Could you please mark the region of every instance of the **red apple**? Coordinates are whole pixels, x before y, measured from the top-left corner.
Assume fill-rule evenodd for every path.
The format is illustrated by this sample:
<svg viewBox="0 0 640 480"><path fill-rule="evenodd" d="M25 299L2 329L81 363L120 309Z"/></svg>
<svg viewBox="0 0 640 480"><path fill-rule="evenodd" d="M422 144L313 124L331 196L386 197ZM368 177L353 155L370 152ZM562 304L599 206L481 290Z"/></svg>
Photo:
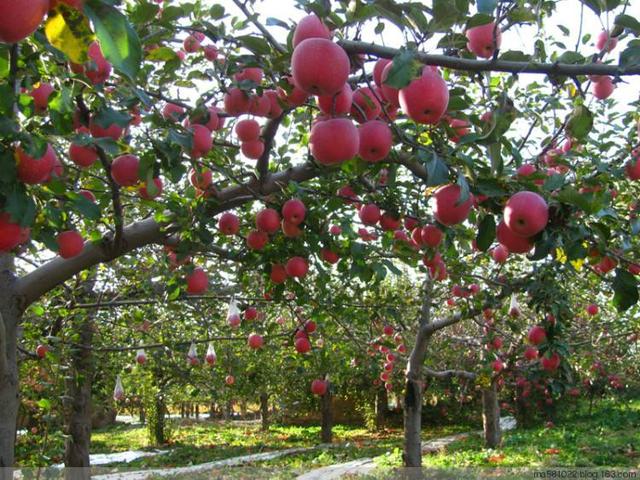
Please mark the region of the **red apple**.
<svg viewBox="0 0 640 480"><path fill-rule="evenodd" d="M45 345L39 344L36 348L35 353L36 351L36 354L40 359L45 358L48 351L48 347Z"/></svg>
<svg viewBox="0 0 640 480"><path fill-rule="evenodd" d="M35 184L44 183L51 173L55 165L57 157L51 145L47 145L45 152L41 157L37 158L31 157L23 150L21 146L16 147L17 173L18 179L22 182L28 184Z"/></svg>
<svg viewBox="0 0 640 480"><path fill-rule="evenodd" d="M261 250L265 247L269 240L268 234L260 230L253 230L247 235L246 241L248 248L254 250Z"/></svg>
<svg viewBox="0 0 640 480"><path fill-rule="evenodd" d="M281 210L284 220L294 225L299 225L304 221L306 213L306 208L304 204L301 200L297 199L290 199L283 204L282 211Z"/></svg>
<svg viewBox="0 0 640 480"><path fill-rule="evenodd" d="M238 82L246 81L250 81L257 85L261 84L263 77L263 70L258 67L247 67L238 72L234 74L234 79Z"/></svg>
<svg viewBox="0 0 640 480"><path fill-rule="evenodd" d="M94 147L88 146L83 146L76 144L72 143L69 148L69 156L70 160L80 167L85 168L90 167L98 158L98 154Z"/></svg>
<svg viewBox="0 0 640 480"><path fill-rule="evenodd" d="M187 294L202 294L207 291L208 287L208 277L206 273L202 268L198 267L199 268L195 268L191 274L187 276Z"/></svg>
<svg viewBox="0 0 640 480"><path fill-rule="evenodd" d="M255 223L257 228L262 231L271 234L273 234L279 230L280 226L280 216L278 212L274 209L270 208L266 208L257 213L255 219Z"/></svg>
<svg viewBox="0 0 640 480"><path fill-rule="evenodd" d="M381 213L379 207L372 203L364 205L358 210L358 215L363 224L368 225L375 225L380 219Z"/></svg>
<svg viewBox="0 0 640 480"><path fill-rule="evenodd" d="M501 372L504 368L504 363L500 360L498 359L492 362L492 367L493 371L497 373Z"/></svg>
<svg viewBox="0 0 640 480"><path fill-rule="evenodd" d="M345 51L338 45L325 38L309 38L298 44L295 48L291 58L291 69L293 78L296 85L308 94L325 96L339 93L348 79L350 68L349 58Z"/></svg>
<svg viewBox="0 0 640 480"><path fill-rule="evenodd" d="M225 378L225 383L229 386L233 385L235 383L235 379L234 376L230 375L227 375Z"/></svg>
<svg viewBox="0 0 640 480"><path fill-rule="evenodd" d="M348 83L345 83L339 93L332 95L324 96L320 96L317 98L320 111L326 115L347 115L351 110L353 98L353 93L351 87Z"/></svg>
<svg viewBox="0 0 640 480"><path fill-rule="evenodd" d="M309 266L306 260L301 257L297 256L289 259L285 266L285 270L288 276L293 277L299 278L303 278L308 272Z"/></svg>
<svg viewBox="0 0 640 480"><path fill-rule="evenodd" d="M476 26L468 29L465 33L468 41L467 44L467 49L479 57L490 59L494 54L495 50L500 48L501 42L501 31L498 25L496 27L495 21L487 24Z"/></svg>
<svg viewBox="0 0 640 480"><path fill-rule="evenodd" d="M17 43L29 36L37 29L42 22L49 8L49 0L13 0L0 2L0 42L5 43Z"/></svg>
<svg viewBox="0 0 640 480"><path fill-rule="evenodd" d="M381 75L381 79L382 83L379 85L380 91L384 99L393 107L398 108L400 107L399 98L399 89L390 86L385 83L390 72L393 66L393 62L389 62L384 68Z"/></svg>
<svg viewBox="0 0 640 480"><path fill-rule="evenodd" d="M424 226L421 230L420 238L422 243L432 248L436 248L441 242L443 238L443 233L437 226L429 224L429 225Z"/></svg>
<svg viewBox="0 0 640 480"><path fill-rule="evenodd" d="M517 193L510 197L505 206L504 213L504 222L509 229L515 234L522 237L531 237L537 234L545 228L549 217L547 202L539 194L528 191L523 191Z"/></svg>
<svg viewBox="0 0 640 480"><path fill-rule="evenodd" d="M379 223L382 230L387 231L394 231L401 227L401 221L399 217L395 214L389 212L385 212L380 216Z"/></svg>
<svg viewBox="0 0 640 480"><path fill-rule="evenodd" d="M116 141L120 139L124 132L124 129L117 124L113 123L105 127L101 125L93 118L90 119L89 127L91 135L95 138L111 138Z"/></svg>
<svg viewBox="0 0 640 480"><path fill-rule="evenodd" d="M162 115L164 119L169 120L178 121L185 112L184 107L171 103L167 103L162 110Z"/></svg>
<svg viewBox="0 0 640 480"><path fill-rule="evenodd" d="M290 107L296 107L304 105L307 101L309 97L308 94L295 85L294 80L289 76L285 76L286 80L290 87L290 91L279 87L277 91L279 100L281 100Z"/></svg>
<svg viewBox="0 0 640 480"><path fill-rule="evenodd" d="M331 39L331 33L327 26L322 21L319 17L314 14L312 14L302 18L296 26L292 40L292 44L294 48L303 41L310 38L316 38Z"/></svg>
<svg viewBox="0 0 640 480"><path fill-rule="evenodd" d="M513 233L502 220L496 228L496 236L499 243L506 248L509 253L528 253L534 246L528 238L519 236Z"/></svg>
<svg viewBox="0 0 640 480"><path fill-rule="evenodd" d="M450 138L454 143L458 143L462 137L470 133L470 125L467 120L454 118L449 121L449 126L455 131L455 135Z"/></svg>
<svg viewBox="0 0 640 480"><path fill-rule="evenodd" d="M196 124L189 127L192 134L192 147L191 156L194 158L199 158L206 155L213 148L213 140L211 132L206 126Z"/></svg>
<svg viewBox="0 0 640 480"><path fill-rule="evenodd" d="M92 84L97 85L105 82L110 76L112 69L111 63L106 60L101 49L100 45L96 40L89 45L88 52L89 61L85 63L84 70L85 75L88 77Z"/></svg>
<svg viewBox="0 0 640 480"><path fill-rule="evenodd" d="M245 142L257 140L260 135L260 126L256 120L250 119L243 119L238 122L235 126L235 131L236 135L241 142Z"/></svg>
<svg viewBox="0 0 640 480"><path fill-rule="evenodd" d="M264 343L264 340L262 336L258 334L254 333L253 333L249 335L248 340L248 346L253 349L258 349L262 347Z"/></svg>
<svg viewBox="0 0 640 480"><path fill-rule="evenodd" d="M218 57L218 48L214 45L207 45L202 48L204 55L205 58L210 61L215 61Z"/></svg>
<svg viewBox="0 0 640 480"><path fill-rule="evenodd" d="M42 113L46 111L48 107L48 101L50 96L54 91L53 87L49 82L39 83L38 87L32 89L30 95L33 99L36 112Z"/></svg>
<svg viewBox="0 0 640 480"><path fill-rule="evenodd" d="M261 157L264 152L265 147L264 142L260 139L256 140L241 143L241 151L243 155L249 159L257 160Z"/></svg>
<svg viewBox="0 0 640 480"><path fill-rule="evenodd" d="M413 80L408 86L401 89L399 95L399 102L402 108L409 117L417 123L428 124L437 124L446 111L449 100L449 90L444 80L437 74L430 74Z"/></svg>
<svg viewBox="0 0 640 480"><path fill-rule="evenodd" d="M228 236L232 235L236 235L239 231L240 227L240 222L238 217L234 214L230 212L225 212L220 218L218 222L218 227L221 233Z"/></svg>
<svg viewBox="0 0 640 480"><path fill-rule="evenodd" d="M461 192L460 186L456 184L450 184L439 188L434 194L435 203L434 210L434 216L441 224L449 226L461 223L467 218L473 204L473 200L470 195L465 202L459 203Z"/></svg>
<svg viewBox="0 0 640 480"><path fill-rule="evenodd" d="M329 249L326 249L326 248L321 250L321 256L322 260L330 264L334 264L338 262L340 257L337 253Z"/></svg>
<svg viewBox="0 0 640 480"><path fill-rule="evenodd" d="M311 350L311 345L310 341L306 338L302 337L295 339L294 345L297 352L302 354L307 353Z"/></svg>
<svg viewBox="0 0 640 480"><path fill-rule="evenodd" d="M524 356L524 358L529 361L532 361L538 358L538 350L534 347L530 346L525 349Z"/></svg>
<svg viewBox="0 0 640 480"><path fill-rule="evenodd" d="M600 100L603 100L607 98L614 92L615 86L611 77L607 76L602 76L599 81L592 84L592 92L595 97Z"/></svg>
<svg viewBox="0 0 640 480"><path fill-rule="evenodd" d="M362 87L353 92L352 102L351 115L357 122L362 123L376 119L382 111L382 107L378 99L381 96L368 87Z"/></svg>
<svg viewBox="0 0 640 480"><path fill-rule="evenodd" d="M599 308L597 304L592 304L594 303L590 304L586 307L586 311L590 316L594 316L598 314L599 310Z"/></svg>
<svg viewBox="0 0 640 480"><path fill-rule="evenodd" d="M227 114L231 116L237 116L249 112L251 105L251 100L247 94L242 90L233 86L227 92L224 97L224 107Z"/></svg>
<svg viewBox="0 0 640 480"><path fill-rule="evenodd" d="M390 64L392 64L392 60L385 58L381 58L376 61L373 71L373 76L374 82L376 86L381 87L382 83L382 75L385 68Z"/></svg>
<svg viewBox="0 0 640 480"><path fill-rule="evenodd" d="M536 325L531 328L528 333L528 339L531 344L536 345L540 344L546 340L546 332L544 328Z"/></svg>
<svg viewBox="0 0 640 480"><path fill-rule="evenodd" d="M116 184L126 187L136 185L139 180L138 174L139 160L137 156L129 154L125 154L118 157L114 160L111 166L111 175Z"/></svg>
<svg viewBox="0 0 640 480"><path fill-rule="evenodd" d="M552 372L556 370L559 366L561 362L561 358L557 352L553 352L550 356L548 353L541 357L540 360L542 368L546 371Z"/></svg>
<svg viewBox="0 0 640 480"><path fill-rule="evenodd" d="M327 390L327 381L320 379L316 379L312 381L311 386L311 391L314 395L321 396L325 395L325 394Z"/></svg>
<svg viewBox="0 0 640 480"><path fill-rule="evenodd" d="M62 232L57 236L58 252L61 257L65 259L73 258L81 253L84 247L84 239L76 230L72 230Z"/></svg>
<svg viewBox="0 0 640 480"><path fill-rule="evenodd" d="M509 253L508 249L505 246L501 245L496 246L491 252L492 257L496 263L502 264L505 263L508 257Z"/></svg>
<svg viewBox="0 0 640 480"><path fill-rule="evenodd" d="M283 264L272 264L271 268L270 277L271 281L275 284L279 284L284 283L287 279L289 277Z"/></svg>
<svg viewBox="0 0 640 480"><path fill-rule="evenodd" d="M616 48L618 41L617 37L610 37L609 32L603 29L598 35L596 42L596 47L599 51L603 51L610 52Z"/></svg>
<svg viewBox="0 0 640 480"><path fill-rule="evenodd" d="M281 228L284 235L288 238L296 238L302 234L302 230L299 226L285 220L282 220L281 224Z"/></svg>
<svg viewBox="0 0 640 480"><path fill-rule="evenodd" d="M153 193L149 192L146 183L140 184L138 191L140 197L146 200L152 200L158 197L162 194L163 190L163 183L161 178L157 177L152 179L155 186Z"/></svg>
<svg viewBox="0 0 640 480"><path fill-rule="evenodd" d="M354 157L358 153L359 147L359 135L358 130L350 120L345 118L334 118L316 123L312 128L310 133L309 142L312 155L318 163L325 165L330 165L341 163Z"/></svg>
<svg viewBox="0 0 640 480"><path fill-rule="evenodd" d="M374 163L383 160L390 152L393 142L393 138L391 130L385 122L378 120L372 120L362 124L358 129L359 135L359 149L358 154L363 160Z"/></svg>

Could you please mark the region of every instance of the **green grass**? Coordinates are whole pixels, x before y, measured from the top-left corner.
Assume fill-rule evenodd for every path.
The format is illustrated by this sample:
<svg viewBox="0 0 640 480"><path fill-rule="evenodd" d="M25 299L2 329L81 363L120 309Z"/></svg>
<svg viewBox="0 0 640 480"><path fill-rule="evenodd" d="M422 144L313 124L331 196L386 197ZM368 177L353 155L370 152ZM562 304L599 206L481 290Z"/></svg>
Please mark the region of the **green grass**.
<svg viewBox="0 0 640 480"><path fill-rule="evenodd" d="M473 435L452 444L444 452L423 455L423 466L450 474L458 469L567 467L617 467L636 468L640 466L640 399L626 402L603 402L597 405L593 415L589 415L585 403L565 410L552 429L541 427L505 432L503 445L496 450L484 449L481 436ZM210 462L243 455L301 447L318 446L320 434L319 427L283 426L275 425L265 432L260 431L258 424L225 422L176 422L172 424L172 443L161 448L171 450L168 454L136 460L128 464L114 464L110 467L133 469L178 467ZM374 458L380 468L373 478L388 478L393 469L401 466L402 431L398 427L375 433L358 427L337 425L334 429L334 442L341 445L337 448L322 448L241 467L228 467L217 470L213 476L228 478L265 478L288 479L310 470L366 457ZM116 425L94 432L92 439L92 453L109 453L148 448L145 427ZM475 429L466 425L424 428L423 440ZM61 455L61 442L55 441L40 460ZM459 471L453 478L464 478L465 472ZM36 464L20 461L23 466Z"/></svg>
<svg viewBox="0 0 640 480"><path fill-rule="evenodd" d="M442 469L488 467L526 467L530 468L551 467L625 467L636 468L640 466L640 399L619 403L604 402L597 407L593 414L589 416L587 405L582 403L575 409L567 408L554 427L550 428L541 427L528 429L519 429L505 433L502 446L497 449L484 449L482 437L476 434L451 444L446 450L437 454L425 455L423 459L423 467ZM401 467L401 451L395 451L376 460L381 465L387 467Z"/></svg>

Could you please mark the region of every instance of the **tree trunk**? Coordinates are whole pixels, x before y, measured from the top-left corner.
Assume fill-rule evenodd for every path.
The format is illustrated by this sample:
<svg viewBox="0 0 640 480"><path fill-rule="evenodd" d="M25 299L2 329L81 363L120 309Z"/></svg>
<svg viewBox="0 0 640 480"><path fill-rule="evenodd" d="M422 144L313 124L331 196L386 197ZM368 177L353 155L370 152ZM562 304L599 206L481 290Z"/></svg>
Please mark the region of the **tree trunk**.
<svg viewBox="0 0 640 480"><path fill-rule="evenodd" d="M196 403L195 408L195 418L198 419L199 419L200 415L199 405L200 404Z"/></svg>
<svg viewBox="0 0 640 480"><path fill-rule="evenodd" d="M209 419L212 420L215 418L216 414L216 406L214 402L210 402L209 409Z"/></svg>
<svg viewBox="0 0 640 480"><path fill-rule="evenodd" d="M139 421L143 426L146 422L146 417L145 410L143 405L140 406L139 415Z"/></svg>
<svg viewBox="0 0 640 480"><path fill-rule="evenodd" d="M19 390L17 356L17 330L21 317L12 292L15 278L13 274L13 259L11 255L0 255L0 480L9 480L13 479L14 452L16 436L16 426L19 403Z"/></svg>
<svg viewBox="0 0 640 480"><path fill-rule="evenodd" d="M264 391L260 396L260 401L261 423L261 429L264 431L268 430L269 426L269 417L268 398L268 394Z"/></svg>
<svg viewBox="0 0 640 480"><path fill-rule="evenodd" d="M322 416L321 435L321 439L322 443L332 443L333 412L332 407L332 397L329 385L325 394L321 398L321 410Z"/></svg>
<svg viewBox="0 0 640 480"><path fill-rule="evenodd" d="M156 416L155 423L153 431L154 439L156 445L161 445L165 444L166 440L165 435L165 404L164 399L161 394L156 397Z"/></svg>
<svg viewBox="0 0 640 480"><path fill-rule="evenodd" d="M87 348L79 348L72 354L71 365L72 369L65 381L66 396L68 399L63 404L65 408L65 432L68 436L65 441L65 449L64 462L66 467L65 476L68 480L81 480L90 478L90 445L92 425L92 408L91 395L94 366L91 350ZM87 316L79 326L80 344L91 346L93 338L93 320L91 316Z"/></svg>
<svg viewBox="0 0 640 480"><path fill-rule="evenodd" d="M224 412L224 420L228 420L232 419L233 408L233 404L231 400L228 400L225 407Z"/></svg>
<svg viewBox="0 0 640 480"><path fill-rule="evenodd" d="M494 380L492 383L490 388L483 389L482 394L483 420L483 425L485 442L486 448L495 448L500 445L501 441L500 414L500 409L498 399L496 384Z"/></svg>
<svg viewBox="0 0 640 480"><path fill-rule="evenodd" d="M379 388L376 392L376 404L375 408L376 418L376 430L381 430L384 426L386 421L386 417L388 413L388 396L386 388Z"/></svg>
<svg viewBox="0 0 640 480"><path fill-rule="evenodd" d="M247 415L247 404L246 400L242 399L240 403L241 418L244 420L246 419Z"/></svg>
<svg viewBox="0 0 640 480"><path fill-rule="evenodd" d="M422 387L420 382L412 379L408 378L406 382L404 402L404 450L403 459L406 467L421 467L422 450L421 449L421 427L422 405Z"/></svg>

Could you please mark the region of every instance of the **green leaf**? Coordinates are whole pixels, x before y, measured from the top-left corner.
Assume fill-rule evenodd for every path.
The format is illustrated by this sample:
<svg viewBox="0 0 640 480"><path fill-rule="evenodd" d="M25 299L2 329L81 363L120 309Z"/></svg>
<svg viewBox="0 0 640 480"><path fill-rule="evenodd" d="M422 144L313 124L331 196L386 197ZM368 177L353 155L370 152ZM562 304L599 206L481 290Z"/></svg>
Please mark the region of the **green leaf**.
<svg viewBox="0 0 640 480"><path fill-rule="evenodd" d="M266 25L269 26L278 26L284 28L288 30L291 28L287 23L282 20L272 17L268 17L266 20Z"/></svg>
<svg viewBox="0 0 640 480"><path fill-rule="evenodd" d="M103 128L107 128L112 125L115 124L123 128L127 127L131 119L130 115L115 110L110 108L104 108L95 115L94 120L99 126Z"/></svg>
<svg viewBox="0 0 640 480"><path fill-rule="evenodd" d="M543 188L546 191L552 191L557 190L563 186L565 181L564 175L558 174L553 174L544 181Z"/></svg>
<svg viewBox="0 0 640 480"><path fill-rule="evenodd" d="M5 78L9 75L10 69L10 59L9 50L8 46L4 44L0 44L0 78Z"/></svg>
<svg viewBox="0 0 640 480"><path fill-rule="evenodd" d="M468 20L466 24L465 30L473 27L487 24L493 22L494 20L493 16L481 13L475 15Z"/></svg>
<svg viewBox="0 0 640 480"><path fill-rule="evenodd" d="M460 196L457 201L455 205L457 206L467 201L470 196L470 192L469 185L463 173L459 171L457 179L456 184L460 186Z"/></svg>
<svg viewBox="0 0 640 480"><path fill-rule="evenodd" d="M640 22L634 17L629 15L623 14L619 14L615 19L614 24L627 29L633 32L636 36L640 36Z"/></svg>
<svg viewBox="0 0 640 480"><path fill-rule="evenodd" d="M520 51L509 50L504 52L500 54L499 58L500 60L511 61L528 62L532 59L531 55L525 54L524 52Z"/></svg>
<svg viewBox="0 0 640 480"><path fill-rule="evenodd" d="M426 167L428 179L427 180L427 186L434 186L441 185L448 182L449 172L448 167L438 155L434 152L430 159L423 161ZM421 150L418 156L422 161L422 157L426 157L426 153Z"/></svg>
<svg viewBox="0 0 640 480"><path fill-rule="evenodd" d="M75 192L70 192L67 194L70 200L69 201L69 205L72 209L76 211L86 218L92 220L99 220L101 216L101 212L99 206L82 195Z"/></svg>
<svg viewBox="0 0 640 480"><path fill-rule="evenodd" d="M59 4L54 10L50 11L45 26L44 31L47 38L51 45L62 52L73 62L80 64L88 61L88 48L95 37L90 27L88 19L81 11L63 4Z"/></svg>
<svg viewBox="0 0 640 480"><path fill-rule="evenodd" d="M413 50L404 50L394 57L392 66L388 74L384 84L397 89L403 88L409 84L413 78L417 75L420 64L416 60L416 52Z"/></svg>
<svg viewBox="0 0 640 480"><path fill-rule="evenodd" d="M635 276L625 270L618 268L612 285L614 291L613 304L615 305L619 312L625 311L637 303L639 299L638 284Z"/></svg>
<svg viewBox="0 0 640 480"><path fill-rule="evenodd" d="M217 20L222 19L225 15L225 9L222 5L218 4L214 4L211 8L209 12L210 17L215 20Z"/></svg>
<svg viewBox="0 0 640 480"><path fill-rule="evenodd" d="M141 43L137 34L126 17L116 8L96 0L92 0L85 5L84 10L93 23L101 48L106 59L119 71L133 81L139 70L142 59L142 52Z"/></svg>
<svg viewBox="0 0 640 480"><path fill-rule="evenodd" d="M598 15L605 11L609 11L614 9L620 5L621 0L580 0L584 5L588 7Z"/></svg>
<svg viewBox="0 0 640 480"><path fill-rule="evenodd" d="M476 5L477 3L477 8L479 13L489 14L490 15L495 11L497 4L497 0L477 0Z"/></svg>
<svg viewBox="0 0 640 480"><path fill-rule="evenodd" d="M570 115L567 124L567 131L571 137L581 140L587 137L593 126L593 115L587 107L583 105L577 105Z"/></svg>
<svg viewBox="0 0 640 480"><path fill-rule="evenodd" d="M490 246L493 242L495 238L496 232L496 227L495 220L493 215L487 214L482 220L478 228L478 233L476 237L476 242L477 248L481 251L487 251Z"/></svg>
<svg viewBox="0 0 640 480"><path fill-rule="evenodd" d="M447 32L454 24L459 23L465 20L468 13L469 4L468 0L433 0L433 19L429 30L436 32Z"/></svg>
<svg viewBox="0 0 640 480"><path fill-rule="evenodd" d="M265 55L271 53L271 48L269 44L265 39L259 37L248 35L236 37L236 40L242 44L248 49L254 53L258 55Z"/></svg>
<svg viewBox="0 0 640 480"><path fill-rule="evenodd" d="M635 41L629 42L628 47L620 53L619 60L619 64L623 67L629 67L633 66L640 65L640 41L634 40Z"/></svg>

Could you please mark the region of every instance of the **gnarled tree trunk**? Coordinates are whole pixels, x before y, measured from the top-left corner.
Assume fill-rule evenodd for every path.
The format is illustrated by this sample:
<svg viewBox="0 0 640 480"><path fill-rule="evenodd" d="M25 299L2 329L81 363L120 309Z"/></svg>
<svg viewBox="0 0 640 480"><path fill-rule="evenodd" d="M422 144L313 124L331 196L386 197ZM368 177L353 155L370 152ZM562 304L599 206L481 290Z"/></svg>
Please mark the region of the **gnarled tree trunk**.
<svg viewBox="0 0 640 480"><path fill-rule="evenodd" d="M488 448L496 448L501 442L500 413L500 409L498 399L496 384L494 380L489 388L483 389L482 394L483 418L483 424L485 443Z"/></svg>
<svg viewBox="0 0 640 480"><path fill-rule="evenodd" d="M65 432L68 436L65 442L65 451L64 462L66 467L65 476L68 480L82 480L90 478L90 445L92 426L92 408L91 395L94 366L91 350L87 348L80 348L72 355L72 372L65 380L66 396L69 400L64 402L65 410ZM93 339L93 319L88 315L79 326L80 344L90 346Z"/></svg>
<svg viewBox="0 0 640 480"><path fill-rule="evenodd" d="M19 402L19 393L17 351L17 330L21 317L20 311L13 293L15 278L13 272L13 258L9 255L0 255L0 480L9 480L13 478L14 453L16 434L16 425Z"/></svg>
<svg viewBox="0 0 640 480"><path fill-rule="evenodd" d="M269 417L268 398L268 394L264 391L260 396L260 401L261 423L261 429L264 431L268 430L269 426Z"/></svg>

